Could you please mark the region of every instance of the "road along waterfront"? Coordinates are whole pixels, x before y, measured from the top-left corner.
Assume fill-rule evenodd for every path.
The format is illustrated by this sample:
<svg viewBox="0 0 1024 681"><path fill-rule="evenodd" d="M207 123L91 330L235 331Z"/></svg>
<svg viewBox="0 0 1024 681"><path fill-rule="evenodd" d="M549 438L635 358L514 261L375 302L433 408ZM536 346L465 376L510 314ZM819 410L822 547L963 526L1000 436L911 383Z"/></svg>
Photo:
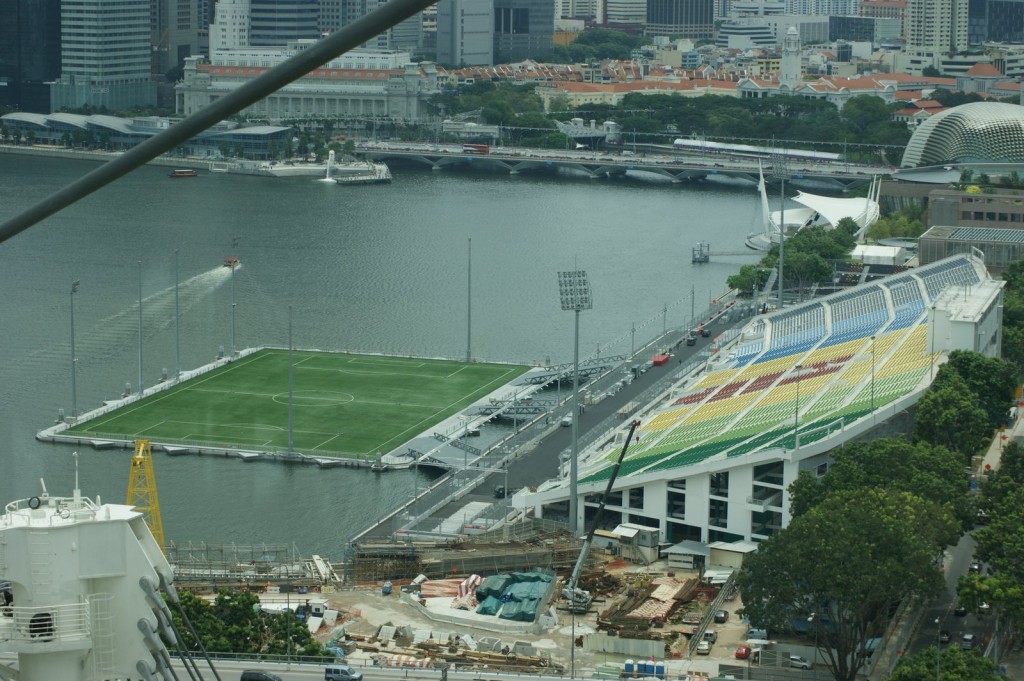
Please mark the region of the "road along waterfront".
<svg viewBox="0 0 1024 681"><path fill-rule="evenodd" d="M559 309L556 271L581 267L589 272L595 307L581 315L581 358L603 353L626 354L666 328L683 324L724 288L724 280L751 257L726 256L695 266L687 255L697 240L736 252L757 218L757 197L748 185L621 182L399 171L389 186L341 188L308 178L277 179L214 174L183 181L167 178L165 168L145 167L127 176L12 240L0 252L0 381L0 444L5 454L0 499L24 498L37 493L41 475L53 493L71 490L71 448L34 442L34 434L72 407L70 309L73 295L78 411L123 394L126 383L152 385L163 373L207 364L235 338L236 346L287 345L290 321L296 347L458 358L467 355L467 244L472 238L472 355L477 358L540 364L566 362L572 357L572 317ZM249 544L294 542L300 552L336 557L347 538L429 481L415 471L389 473L241 463L219 458L158 456L155 461L165 533L171 541ZM9 218L96 166L83 161L13 157L0 155L0 214ZM120 501L127 491L128 451L81 451L81 487L86 493ZM231 254L244 263L233 275L220 265ZM138 350L140 272L142 299L142 362ZM180 330L175 325L175 280L179 282Z"/></svg>

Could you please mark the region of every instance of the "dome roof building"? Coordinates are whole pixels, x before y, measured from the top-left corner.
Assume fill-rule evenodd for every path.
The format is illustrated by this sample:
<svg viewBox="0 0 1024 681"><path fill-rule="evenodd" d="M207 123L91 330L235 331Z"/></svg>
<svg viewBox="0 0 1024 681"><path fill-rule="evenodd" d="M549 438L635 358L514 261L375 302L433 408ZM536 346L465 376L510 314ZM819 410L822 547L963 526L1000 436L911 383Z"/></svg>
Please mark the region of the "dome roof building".
<svg viewBox="0 0 1024 681"><path fill-rule="evenodd" d="M948 163L969 162L996 163L1024 163L1024 106L994 102L975 102L951 108L936 114L918 126L907 145L901 164L904 168L940 165Z"/></svg>

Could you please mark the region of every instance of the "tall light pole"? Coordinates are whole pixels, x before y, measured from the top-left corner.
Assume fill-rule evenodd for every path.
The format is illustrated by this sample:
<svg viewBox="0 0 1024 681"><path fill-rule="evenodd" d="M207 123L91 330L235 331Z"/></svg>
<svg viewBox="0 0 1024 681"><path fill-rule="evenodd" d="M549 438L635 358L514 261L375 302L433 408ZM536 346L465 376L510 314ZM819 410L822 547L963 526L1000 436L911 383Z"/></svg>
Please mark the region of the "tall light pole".
<svg viewBox="0 0 1024 681"><path fill-rule="evenodd" d="M797 449L799 448L798 438L800 397L800 377L799 375L803 368L801 364L797 364L794 368L796 391L796 396L794 436L794 448Z"/></svg>
<svg viewBox="0 0 1024 681"><path fill-rule="evenodd" d="M231 346L231 357L233 358L236 354L235 331L235 312L236 308L235 295L235 291L234 272L238 263L237 258L231 261ZM232 242L232 247L236 248L239 242L239 237L233 237Z"/></svg>
<svg viewBox="0 0 1024 681"><path fill-rule="evenodd" d="M935 618L935 624L937 625L936 646L936 681L939 681L940 669L940 647L941 643L940 639L941 635L940 620L939 618Z"/></svg>
<svg viewBox="0 0 1024 681"><path fill-rule="evenodd" d="M138 295L139 301L138 330L139 334L138 349L138 359L139 373L138 392L141 396L143 392L143 316L142 279L142 261L138 260Z"/></svg>
<svg viewBox="0 0 1024 681"><path fill-rule="evenodd" d="M873 334L870 338L871 342L872 361L871 368L871 406L872 412L874 412L875 404L875 342L876 338Z"/></svg>
<svg viewBox="0 0 1024 681"><path fill-rule="evenodd" d="M289 394L288 405L288 453L292 455L293 449L293 349L292 326L292 306L288 306L288 390Z"/></svg>
<svg viewBox="0 0 1024 681"><path fill-rule="evenodd" d="M471 362L471 282L471 258L472 254L471 241L469 237L468 242L467 278L467 339L466 360L467 364Z"/></svg>
<svg viewBox="0 0 1024 681"><path fill-rule="evenodd" d="M578 528L577 513L578 436L579 406L579 317L582 310L592 309L592 296L586 270L572 270L558 273L561 307L563 311L574 311L574 366L571 435L569 518L569 530L575 534Z"/></svg>
<svg viewBox="0 0 1024 681"><path fill-rule="evenodd" d="M72 404L72 418L77 418L76 368L77 361L75 349L74 314L74 296L78 289L81 280L74 280L70 290L70 331L71 353L71 382Z"/></svg>
<svg viewBox="0 0 1024 681"><path fill-rule="evenodd" d="M788 167L786 158L784 154L773 154L772 159L772 168L771 175L780 180L780 195L779 234L778 283L779 290L778 299L778 308L783 310L784 304L783 296L784 286L784 251L785 229L784 203L785 199L785 183L788 173Z"/></svg>
<svg viewBox="0 0 1024 681"><path fill-rule="evenodd" d="M175 380L177 381L180 377L180 330L179 293L179 250L175 248L175 355L176 361L175 370Z"/></svg>

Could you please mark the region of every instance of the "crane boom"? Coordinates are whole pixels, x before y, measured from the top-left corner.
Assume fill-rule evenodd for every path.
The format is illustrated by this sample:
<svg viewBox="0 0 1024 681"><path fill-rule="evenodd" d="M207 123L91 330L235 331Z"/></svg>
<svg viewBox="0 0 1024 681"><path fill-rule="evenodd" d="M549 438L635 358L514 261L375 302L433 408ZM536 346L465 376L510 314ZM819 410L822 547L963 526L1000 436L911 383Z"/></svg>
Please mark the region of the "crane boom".
<svg viewBox="0 0 1024 681"><path fill-rule="evenodd" d="M618 473L636 429L640 425L640 420L634 420L630 425L629 432L621 451L613 467L604 492L601 497L598 509L591 521L577 561L569 578L565 584L561 595L569 601L569 611L576 613L586 613L593 599L590 593L577 587L581 573L592 544L594 535Z"/></svg>

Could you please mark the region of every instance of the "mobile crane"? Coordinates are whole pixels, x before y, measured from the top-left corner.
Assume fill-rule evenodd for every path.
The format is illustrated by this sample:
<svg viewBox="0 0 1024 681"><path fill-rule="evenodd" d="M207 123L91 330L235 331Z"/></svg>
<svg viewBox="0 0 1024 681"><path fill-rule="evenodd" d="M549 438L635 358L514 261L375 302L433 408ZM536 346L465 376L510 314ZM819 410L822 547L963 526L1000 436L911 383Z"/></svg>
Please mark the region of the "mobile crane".
<svg viewBox="0 0 1024 681"><path fill-rule="evenodd" d="M587 612L594 599L590 592L578 587L579 578L593 542L594 535L606 504L609 495L636 429L640 423L639 419L631 422L629 431L618 458L614 465L596 513L592 519L577 561L569 578L563 586L562 595L568 602L567 610L575 614L583 614Z"/></svg>

